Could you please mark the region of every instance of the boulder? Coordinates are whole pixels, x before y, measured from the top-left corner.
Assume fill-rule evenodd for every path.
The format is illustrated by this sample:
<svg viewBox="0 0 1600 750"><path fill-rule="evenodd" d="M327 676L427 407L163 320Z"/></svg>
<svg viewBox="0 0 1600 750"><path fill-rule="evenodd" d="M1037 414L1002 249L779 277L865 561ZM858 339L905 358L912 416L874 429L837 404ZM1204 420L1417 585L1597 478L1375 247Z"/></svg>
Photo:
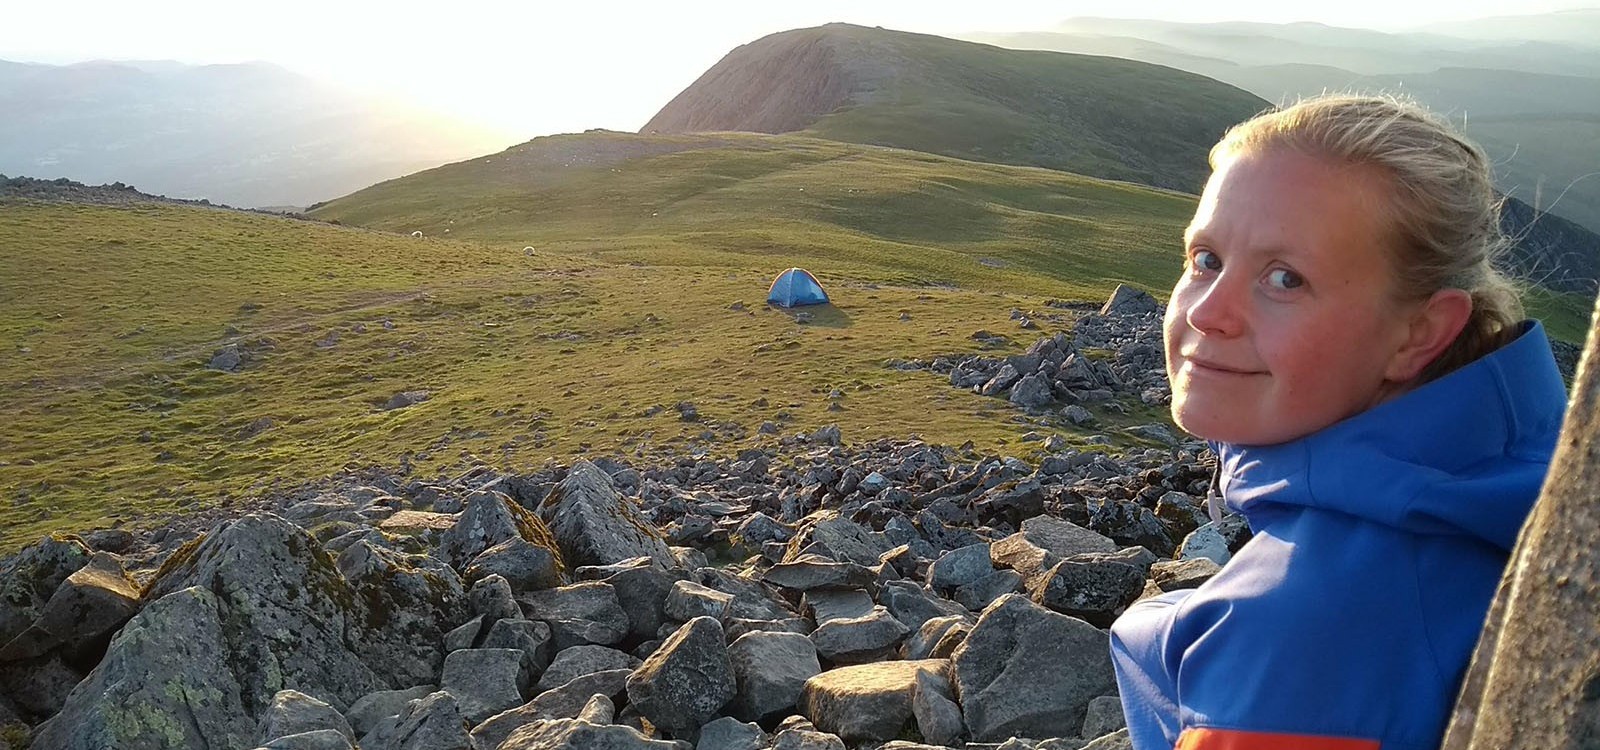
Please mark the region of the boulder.
<svg viewBox="0 0 1600 750"><path fill-rule="evenodd" d="M612 586L621 605L628 615L630 623L629 637L636 639L653 638L663 622L662 611L674 584L685 576L681 570L664 569L656 565L648 558L634 558L611 566L579 568L579 579L601 581Z"/></svg>
<svg viewBox="0 0 1600 750"><path fill-rule="evenodd" d="M607 565L638 557L646 557L663 568L674 568L675 561L662 535L639 510L633 501L620 495L605 472L587 461L578 461L571 467L565 480L556 485L538 506L538 514L551 528L566 563L571 566Z"/></svg>
<svg viewBox="0 0 1600 750"><path fill-rule="evenodd" d="M1040 515L1023 520L1019 531L990 545L991 560L996 567L1011 568L1023 576L1026 581L1050 569L1061 560L1080 553L1097 552L1115 552L1117 544L1107 537L1062 519L1046 515Z"/></svg>
<svg viewBox="0 0 1600 750"><path fill-rule="evenodd" d="M381 721L379 725L360 740L361 750L478 750L467 731L467 723L459 708L455 697L447 691L438 691L407 704L398 716Z"/></svg>
<svg viewBox="0 0 1600 750"><path fill-rule="evenodd" d="M560 561L552 548L532 543L520 536L505 540L485 550L472 559L463 573L464 580L470 584L491 575L500 575L508 581L515 592L548 589L564 584Z"/></svg>
<svg viewBox="0 0 1600 750"><path fill-rule="evenodd" d="M598 672L618 669L635 670L643 661L623 651L608 647L596 645L571 646L559 652L544 672L534 690L536 694L561 686L574 679Z"/></svg>
<svg viewBox="0 0 1600 750"><path fill-rule="evenodd" d="M1163 313L1164 307L1147 292L1125 284L1119 284L1099 311L1101 315L1130 316Z"/></svg>
<svg viewBox="0 0 1600 750"><path fill-rule="evenodd" d="M702 616L708 616L720 621L725 618L734 598L731 594L721 592L691 581L681 580L674 583L665 601L663 613L676 621L683 622Z"/></svg>
<svg viewBox="0 0 1600 750"><path fill-rule="evenodd" d="M808 614L817 625L833 620L845 618L855 618L870 615L875 605L873 598L863 589L846 590L814 589L806 592L801 599L801 609L803 614Z"/></svg>
<svg viewBox="0 0 1600 750"><path fill-rule="evenodd" d="M698 617L686 623L675 632L628 678L627 690L630 703L656 726L676 736L690 736L711 719L736 695L737 689L722 628L718 621L709 617Z"/></svg>
<svg viewBox="0 0 1600 750"><path fill-rule="evenodd" d="M511 539L521 539L531 545L542 548L550 554L559 573L565 566L553 535L540 518L518 505L503 493L496 491L477 491L467 496L464 502L464 509L454 525L441 536L438 555L456 569L465 570L479 555Z"/></svg>
<svg viewBox="0 0 1600 750"><path fill-rule="evenodd" d="M497 713L519 705L523 702L523 693L528 687L528 676L522 652L512 649L487 648L453 651L446 657L439 687L454 696L459 710L463 717L474 725Z"/></svg>
<svg viewBox="0 0 1600 750"><path fill-rule="evenodd" d="M279 737L263 744L259 750L355 750L352 740L337 730L329 729L321 729Z"/></svg>
<svg viewBox="0 0 1600 750"><path fill-rule="evenodd" d="M531 723L516 730L499 746L499 750L687 750L677 743L647 738L632 727L617 725L598 725L575 719L558 719Z"/></svg>
<svg viewBox="0 0 1600 750"><path fill-rule="evenodd" d="M590 644L609 645L621 642L630 632L630 622L611 584L599 582L585 582L552 589L524 593L522 600L527 618L546 622L552 631L556 652L573 646Z"/></svg>
<svg viewBox="0 0 1600 750"><path fill-rule="evenodd" d="M945 552L930 566L927 578L928 585L936 590L949 591L976 581L990 574L994 569L991 563L990 544L980 543Z"/></svg>
<svg viewBox="0 0 1600 750"><path fill-rule="evenodd" d="M36 619L28 628L0 647L0 664L36 658L59 648L67 660L88 669L98 662L111 635L139 611L140 589L125 572L119 559L110 553L95 552L87 563L66 577L38 612Z"/></svg>
<svg viewBox="0 0 1600 750"><path fill-rule="evenodd" d="M868 568L854 562L837 562L818 555L804 555L772 567L762 575L763 580L786 589L804 591L818 588L847 589L860 588L874 583L878 577Z"/></svg>
<svg viewBox="0 0 1600 750"><path fill-rule="evenodd" d="M766 746L767 735L758 725L751 723L743 723L732 717L723 717L703 725L695 750L763 750Z"/></svg>
<svg viewBox="0 0 1600 750"><path fill-rule="evenodd" d="M283 690L276 695L265 713L258 722L257 736L263 745L279 738L322 730L331 730L342 736L347 746L355 741L356 737L351 726L344 716L326 703L294 690Z"/></svg>
<svg viewBox="0 0 1600 750"><path fill-rule="evenodd" d="M1088 705L1081 734L1084 738L1093 739L1115 732L1127 726L1123 707L1117 695L1095 697Z"/></svg>
<svg viewBox="0 0 1600 750"><path fill-rule="evenodd" d="M784 562L792 562L803 554L815 554L834 561L849 562L865 567L878 565L881 555L893 547L881 534L874 534L871 530L832 511L822 511L805 520L796 534L789 542Z"/></svg>
<svg viewBox="0 0 1600 750"><path fill-rule="evenodd" d="M623 694L630 670L618 669L602 671L576 678L561 686L543 692L527 703L495 715L472 729L471 735L480 748L497 748L518 728L540 721L577 718L595 696L615 697Z"/></svg>
<svg viewBox="0 0 1600 750"><path fill-rule="evenodd" d="M1221 566L1209 558L1199 557L1190 559L1161 561L1154 564L1151 570L1151 578L1162 591L1171 591L1198 587L1221 571Z"/></svg>
<svg viewBox="0 0 1600 750"><path fill-rule="evenodd" d="M801 712L820 730L834 734L848 742L868 740L883 741L896 738L913 718L913 700L917 685L917 674L926 672L943 681L950 664L947 660L891 661L838 668L816 675L805 682L800 702Z"/></svg>
<svg viewBox="0 0 1600 750"><path fill-rule="evenodd" d="M1144 588L1145 574L1138 566L1118 560L1091 555L1075 556L1063 561L1033 581L1032 596L1034 601L1056 612L1081 619L1099 627L1108 627L1130 605L1137 599Z"/></svg>
<svg viewBox="0 0 1600 750"><path fill-rule="evenodd" d="M1116 692L1107 633L1080 620L1049 611L1014 593L989 605L953 657L956 690L968 730L976 742L998 742L1012 736L1037 737L1064 737L1079 734L1088 704L1094 697Z"/></svg>
<svg viewBox="0 0 1600 750"><path fill-rule="evenodd" d="M883 606L876 606L869 615L855 618L838 618L820 625L811 633L810 638L820 656L835 664L855 664L884 658L894 653L898 645L911 630L897 620Z"/></svg>
<svg viewBox="0 0 1600 750"><path fill-rule="evenodd" d="M207 589L192 587L173 592L144 608L113 639L103 661L70 696L61 711L37 728L33 747L67 750L99 750L106 748L137 750L183 747L252 747L256 732L245 689L233 675L232 649L224 632L222 602ZM254 713L265 710L269 697Z"/></svg>
<svg viewBox="0 0 1600 750"><path fill-rule="evenodd" d="M356 700L344 715L356 737L362 737L374 729L382 720L397 716L412 702L423 698L435 692L437 688L431 685L422 685L403 690L381 690L370 693Z"/></svg>
<svg viewBox="0 0 1600 750"><path fill-rule="evenodd" d="M551 662L554 638L550 627L546 622L520 619L502 619L495 623L477 645L482 648L508 648L523 652L525 667L532 679L539 679Z"/></svg>
<svg viewBox="0 0 1600 750"><path fill-rule="evenodd" d="M729 710L732 715L747 721L761 721L797 706L805 681L822 672L816 649L808 638L801 634L772 632L751 632L740 636L728 646L728 657L736 685L736 693Z"/></svg>
<svg viewBox="0 0 1600 750"><path fill-rule="evenodd" d="M0 616L0 645L7 643L30 627L62 582L89 561L91 552L78 538L69 536L47 536L0 564Z"/></svg>
<svg viewBox="0 0 1600 750"><path fill-rule="evenodd" d="M952 689L946 676L923 670L916 673L916 684L912 699L912 712L917 724L919 734L926 740L941 746L956 744L965 730L960 708L952 698Z"/></svg>

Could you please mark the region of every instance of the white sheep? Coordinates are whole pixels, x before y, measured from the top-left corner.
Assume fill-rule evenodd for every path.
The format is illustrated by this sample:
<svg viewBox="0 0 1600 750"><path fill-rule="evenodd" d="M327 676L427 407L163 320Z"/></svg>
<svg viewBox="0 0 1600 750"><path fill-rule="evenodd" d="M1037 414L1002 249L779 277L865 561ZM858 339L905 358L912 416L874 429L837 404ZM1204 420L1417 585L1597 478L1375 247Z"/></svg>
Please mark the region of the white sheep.
<svg viewBox="0 0 1600 750"><path fill-rule="evenodd" d="M423 238L423 233L419 230L411 232L411 237L416 238Z"/></svg>
<svg viewBox="0 0 1600 750"><path fill-rule="evenodd" d="M532 246L526 246L522 249L525 255L531 256L535 254L535 248Z"/></svg>

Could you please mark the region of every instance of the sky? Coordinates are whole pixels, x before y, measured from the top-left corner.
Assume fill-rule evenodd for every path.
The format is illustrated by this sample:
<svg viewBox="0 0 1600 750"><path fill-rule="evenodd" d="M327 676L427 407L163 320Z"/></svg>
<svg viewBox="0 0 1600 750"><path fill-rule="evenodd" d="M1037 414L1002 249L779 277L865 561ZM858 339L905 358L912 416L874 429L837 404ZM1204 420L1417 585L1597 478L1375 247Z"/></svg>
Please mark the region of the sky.
<svg viewBox="0 0 1600 750"><path fill-rule="evenodd" d="M1039 2L1012 0L809 0L803 4L760 0L596 1L548 0L459 0L429 3L328 0L278 0L270 3L205 0L52 0L48 2L9 3L0 26L0 60L62 64L95 59L170 60L194 64L267 61L311 77L396 99L501 131L518 140L544 134L599 128L633 131L732 48L771 33L835 21L945 35L967 32L1045 30L1072 16L1101 16L1195 22L1238 20L1280 23L1300 20L1397 32L1429 23L1593 6L1594 0L1455 0L1450 4L1360 0L1313 4L1235 0L1102 0Z"/></svg>

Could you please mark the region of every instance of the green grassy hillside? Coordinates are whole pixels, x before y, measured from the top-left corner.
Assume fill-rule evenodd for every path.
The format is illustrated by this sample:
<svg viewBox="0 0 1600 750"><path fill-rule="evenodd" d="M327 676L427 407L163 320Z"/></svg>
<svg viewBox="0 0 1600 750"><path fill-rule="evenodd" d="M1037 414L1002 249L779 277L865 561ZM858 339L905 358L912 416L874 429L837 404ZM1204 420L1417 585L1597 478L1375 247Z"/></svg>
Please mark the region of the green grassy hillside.
<svg viewBox="0 0 1600 750"><path fill-rule="evenodd" d="M1205 152L1231 125L1266 109L1268 103L1236 87L1172 68L1115 58L1013 50L939 37L836 23L774 34L735 49L654 116L641 133L673 133L715 131L794 132L850 142L883 145L997 163L1046 167L1099 177L1197 192L1207 176Z"/></svg>
<svg viewBox="0 0 1600 750"><path fill-rule="evenodd" d="M606 452L682 455L698 448L724 454L754 443L763 420L793 432L838 422L850 440L909 435L1025 455L1037 445L1016 442L1032 426L1002 402L954 390L938 375L887 369L884 360L979 350L969 335L981 328L1013 336L1015 351L1071 321L1043 304L1048 298L1101 298L1120 280L1160 288L1176 273L1172 249L1192 203L1188 197L1046 171L998 167L890 150L790 138L657 139L600 133L542 139L517 149L374 187L321 208L319 214L392 232L177 206L110 207L0 202L0 244L23 274L0 274L0 412L0 549L12 549L52 529L72 529L238 499L270 485L325 475L349 464L412 462L422 474L451 470L477 458L510 468ZM770 276L795 263L820 275L836 300L807 325L762 305ZM207 370L212 352L229 341L256 354L240 373ZM429 390L431 400L392 412L379 408L395 392ZM1039 312L1040 331L1020 331L1008 313L1015 307ZM682 422L673 406L694 403L703 421ZM588 166L528 168L550 157ZM630 149L665 153L618 161Z"/></svg>
<svg viewBox="0 0 1600 750"><path fill-rule="evenodd" d="M273 485L323 476L346 466L409 462L425 477L481 459L511 469L606 452L676 457L701 451L725 454L756 443L765 420L791 433L838 422L848 440L909 436L1026 456L1039 444L1018 441L1036 426L1003 402L952 389L941 376L886 367L884 361L980 350L970 335L981 328L1011 336L1010 353L1071 324L1071 315L1043 305L1050 298L1101 299L1120 281L1165 293L1179 269L1176 249L1193 197L1040 169L1005 167L814 139L749 135L661 137L594 133L538 139L504 152L375 186L317 209L343 226L181 206L113 207L0 201L0 244L17 273L0 275L0 496L0 552L44 534L238 500ZM835 301L807 324L762 304L771 275L803 264L823 279ZM1557 300L1556 332L1580 336L1587 321L1585 303ZM206 369L212 352L230 342L253 355L239 373ZM1100 415L1112 439L1126 443L1117 426L1165 418L1142 408L1127 416ZM380 408L396 392L428 390L431 399L402 410ZM1040 330L1019 330L1011 309L1032 311ZM674 406L693 402L703 420L683 422Z"/></svg>

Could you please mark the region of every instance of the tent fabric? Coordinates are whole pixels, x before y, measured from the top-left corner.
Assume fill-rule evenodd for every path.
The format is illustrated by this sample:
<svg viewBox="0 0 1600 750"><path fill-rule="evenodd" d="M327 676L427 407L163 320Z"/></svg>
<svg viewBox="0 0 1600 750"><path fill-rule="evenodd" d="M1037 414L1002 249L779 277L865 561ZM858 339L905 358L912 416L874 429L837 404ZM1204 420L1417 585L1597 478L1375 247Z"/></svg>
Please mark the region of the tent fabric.
<svg viewBox="0 0 1600 750"><path fill-rule="evenodd" d="M806 270L799 268L790 268L777 276L773 281L769 290L768 302L784 307L790 307L829 303L829 297L815 277Z"/></svg>

